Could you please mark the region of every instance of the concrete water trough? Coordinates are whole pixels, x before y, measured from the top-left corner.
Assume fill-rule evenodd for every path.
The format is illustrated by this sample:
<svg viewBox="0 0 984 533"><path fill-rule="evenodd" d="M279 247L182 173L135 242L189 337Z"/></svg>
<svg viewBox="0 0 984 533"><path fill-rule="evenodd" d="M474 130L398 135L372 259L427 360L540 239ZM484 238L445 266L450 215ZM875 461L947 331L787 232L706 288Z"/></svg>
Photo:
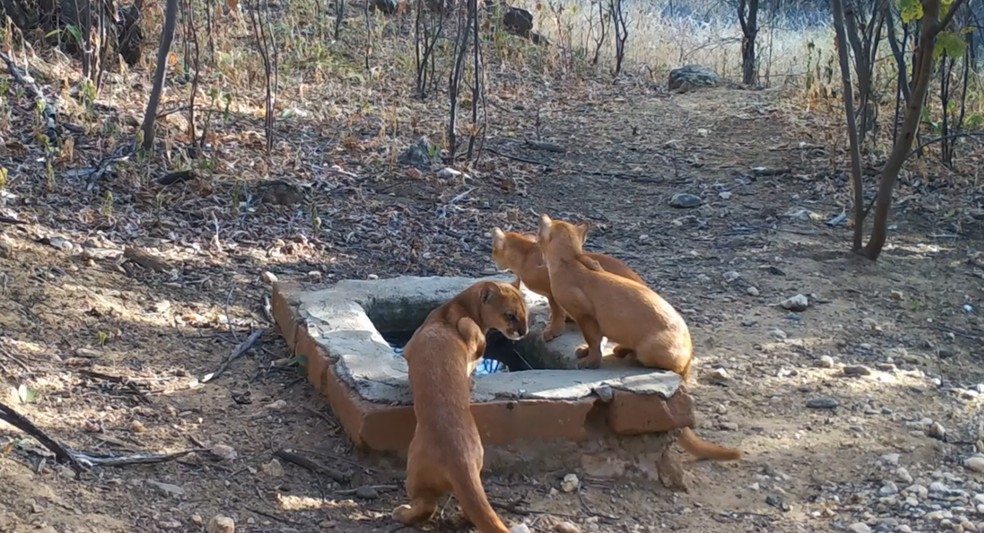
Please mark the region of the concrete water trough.
<svg viewBox="0 0 984 533"><path fill-rule="evenodd" d="M549 311L545 298L522 288L530 311L530 332L517 343L491 331L485 358L505 362L510 371L496 371L502 364L486 364L476 374L471 407L486 448L487 463L496 463L495 449L509 450L508 456L528 463L533 452L542 459L562 461L565 449L581 452L633 446L640 453L662 452L674 439L678 428L694 426L693 402L676 374L642 368L606 355L601 369L577 370L574 350L584 340L571 323L564 334L547 344L539 336L548 323ZM415 425L405 359L401 358L400 347L431 310L478 280L511 281L511 277L495 276L483 278L447 277L400 277L372 280L344 280L327 287L306 289L291 283L274 284L273 311L277 325L294 353L302 360L309 380L327 399L349 438L361 451L394 452L405 456ZM609 342L604 353L612 353Z"/></svg>

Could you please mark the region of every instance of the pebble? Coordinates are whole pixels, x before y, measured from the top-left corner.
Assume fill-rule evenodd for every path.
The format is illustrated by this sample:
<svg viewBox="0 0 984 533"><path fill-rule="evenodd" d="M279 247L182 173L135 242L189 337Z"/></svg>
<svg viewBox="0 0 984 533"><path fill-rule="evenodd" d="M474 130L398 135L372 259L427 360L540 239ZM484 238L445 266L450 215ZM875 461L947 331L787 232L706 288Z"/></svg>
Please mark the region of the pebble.
<svg viewBox="0 0 984 533"><path fill-rule="evenodd" d="M145 483L155 488L163 494L169 496L179 497L184 495L185 491L182 487L172 484L159 482L152 480L146 480Z"/></svg>
<svg viewBox="0 0 984 533"><path fill-rule="evenodd" d="M214 445L210 450L212 454L221 460L229 461L237 458L238 454L234 448L228 445L223 444Z"/></svg>
<svg viewBox="0 0 984 533"><path fill-rule="evenodd" d="M218 515L210 520L206 528L206 533L235 533L235 524L232 518L226 516Z"/></svg>
<svg viewBox="0 0 984 533"><path fill-rule="evenodd" d="M747 294L754 297L760 295L760 293L759 289L753 286L749 286L746 290Z"/></svg>
<svg viewBox="0 0 984 533"><path fill-rule="evenodd" d="M896 469L895 474L897 479L901 482L908 484L912 484L914 480L913 478L906 468L901 466Z"/></svg>
<svg viewBox="0 0 984 533"><path fill-rule="evenodd" d="M571 522L567 521L563 521L555 524L552 530L556 533L581 533L581 529L576 525Z"/></svg>
<svg viewBox="0 0 984 533"><path fill-rule="evenodd" d="M871 374L871 370L863 365L848 365L843 368L843 372L845 376L867 376Z"/></svg>
<svg viewBox="0 0 984 533"><path fill-rule="evenodd" d="M378 498L379 495L377 489L371 486L359 486L355 491L355 495L360 498L369 500Z"/></svg>
<svg viewBox="0 0 984 533"><path fill-rule="evenodd" d="M530 529L525 523L521 523L514 526L510 529L510 533L531 533Z"/></svg>
<svg viewBox="0 0 984 533"><path fill-rule="evenodd" d="M826 410L835 409L839 406L839 402L835 399L827 397L809 399L806 403L806 407L813 409L824 409Z"/></svg>
<svg viewBox="0 0 984 533"><path fill-rule="evenodd" d="M723 277L726 282L730 283L740 278L740 274L735 271L728 271L723 274Z"/></svg>
<svg viewBox="0 0 984 533"><path fill-rule="evenodd" d="M702 202L700 197L687 193L676 193L671 197L670 204L671 207L682 208L692 208L700 206Z"/></svg>
<svg viewBox="0 0 984 533"><path fill-rule="evenodd" d="M885 481L882 487L880 488L879 493L884 496L888 496L898 494L899 490L897 485L891 481Z"/></svg>
<svg viewBox="0 0 984 533"><path fill-rule="evenodd" d="M825 355L820 357L818 361L817 366L821 368L833 368L835 364L834 358L828 355Z"/></svg>
<svg viewBox="0 0 984 533"><path fill-rule="evenodd" d="M849 526L847 529L853 533L871 533L872 531L869 526L862 522L858 522Z"/></svg>
<svg viewBox="0 0 984 533"><path fill-rule="evenodd" d="M579 479L574 473L570 473L565 475L560 485L561 490L566 493L570 493L578 489L579 485Z"/></svg>
<svg viewBox="0 0 984 533"><path fill-rule="evenodd" d="M898 466L900 458L901 457L899 453L891 453L882 455L880 459L882 463L891 466Z"/></svg>
<svg viewBox="0 0 984 533"><path fill-rule="evenodd" d="M809 300L804 294L798 294L789 298L788 298L781 303L781 306L785 309L796 312L805 311L809 305Z"/></svg>
<svg viewBox="0 0 984 533"><path fill-rule="evenodd" d="M775 329L770 332L771 336L775 338L780 340L784 340L787 339L787 335L783 330L779 329Z"/></svg>
<svg viewBox="0 0 984 533"><path fill-rule="evenodd" d="M975 455L965 460L964 465L966 469L976 473L984 473L984 455Z"/></svg>
<svg viewBox="0 0 984 533"><path fill-rule="evenodd" d="M267 463L261 464L260 470L267 476L273 478L282 477L285 472L283 467L276 457Z"/></svg>
<svg viewBox="0 0 984 533"><path fill-rule="evenodd" d="M261 275L261 280L265 283L269 285L277 282L278 280L277 276L271 272L265 270Z"/></svg>
<svg viewBox="0 0 984 533"><path fill-rule="evenodd" d="M142 433L146 431L146 428L143 423L138 420L134 420L131 424L131 430L135 433Z"/></svg>
<svg viewBox="0 0 984 533"><path fill-rule="evenodd" d="M946 436L946 431L944 427L938 422L934 422L927 428L926 433L928 437L934 438L938 440L945 440Z"/></svg>

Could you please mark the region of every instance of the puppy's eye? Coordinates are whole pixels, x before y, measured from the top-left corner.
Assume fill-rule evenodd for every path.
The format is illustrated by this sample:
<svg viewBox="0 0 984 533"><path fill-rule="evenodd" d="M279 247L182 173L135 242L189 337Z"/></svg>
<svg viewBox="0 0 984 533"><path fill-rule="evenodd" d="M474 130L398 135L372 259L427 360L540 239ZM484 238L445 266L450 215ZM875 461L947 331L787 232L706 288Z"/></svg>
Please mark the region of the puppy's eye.
<svg viewBox="0 0 984 533"><path fill-rule="evenodd" d="M516 322L517 320L515 313L509 312L511 313L506 313L505 317L507 321L512 322Z"/></svg>

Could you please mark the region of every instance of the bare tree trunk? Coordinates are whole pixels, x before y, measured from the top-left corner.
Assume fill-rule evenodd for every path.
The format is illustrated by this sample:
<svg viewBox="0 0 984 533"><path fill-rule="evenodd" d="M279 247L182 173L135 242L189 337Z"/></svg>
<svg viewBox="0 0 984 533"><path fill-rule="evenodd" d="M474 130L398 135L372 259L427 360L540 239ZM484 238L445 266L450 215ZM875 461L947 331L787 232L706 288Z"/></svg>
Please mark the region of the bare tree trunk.
<svg viewBox="0 0 984 533"><path fill-rule="evenodd" d="M849 142L849 149L851 161L851 180L854 196L854 234L852 250L857 251L863 246L864 209L862 172L860 157L860 144L854 106L854 94L848 54L848 46L845 28L845 21L843 0L832 0L832 7L837 43L837 49L843 85L843 99Z"/></svg>
<svg viewBox="0 0 984 533"><path fill-rule="evenodd" d="M157 109L160 102L167 63L167 59L175 30L178 7L178 0L167 0L165 10L165 17L157 59L153 85L149 98L142 127L143 137L142 148L146 151L152 150L155 136L155 126Z"/></svg>
<svg viewBox="0 0 984 533"><path fill-rule="evenodd" d="M901 168L909 153L918 128L931 77L936 39L939 33L950 21L963 0L954 0L946 17L940 22L941 0L924 0L920 35L913 72L912 97L907 103L900 135L896 141L884 168L876 200L872 233L868 242L860 253L868 259L875 260L879 257L887 238L887 226L893 191Z"/></svg>
<svg viewBox="0 0 984 533"><path fill-rule="evenodd" d="M738 11L739 20L743 33L741 53L742 57L743 84L750 86L757 83L758 74L756 66L756 39L759 28L757 19L759 7L759 0L740 0Z"/></svg>

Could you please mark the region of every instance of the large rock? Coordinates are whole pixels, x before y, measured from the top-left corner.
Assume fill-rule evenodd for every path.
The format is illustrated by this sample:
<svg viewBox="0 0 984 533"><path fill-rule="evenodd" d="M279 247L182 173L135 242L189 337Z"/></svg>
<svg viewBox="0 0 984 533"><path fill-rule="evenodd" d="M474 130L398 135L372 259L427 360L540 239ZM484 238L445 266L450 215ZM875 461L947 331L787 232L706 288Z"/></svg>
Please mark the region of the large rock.
<svg viewBox="0 0 984 533"><path fill-rule="evenodd" d="M702 87L713 87L719 85L720 81L719 77L712 69L698 65L687 65L670 71L668 87L671 91L683 93Z"/></svg>

